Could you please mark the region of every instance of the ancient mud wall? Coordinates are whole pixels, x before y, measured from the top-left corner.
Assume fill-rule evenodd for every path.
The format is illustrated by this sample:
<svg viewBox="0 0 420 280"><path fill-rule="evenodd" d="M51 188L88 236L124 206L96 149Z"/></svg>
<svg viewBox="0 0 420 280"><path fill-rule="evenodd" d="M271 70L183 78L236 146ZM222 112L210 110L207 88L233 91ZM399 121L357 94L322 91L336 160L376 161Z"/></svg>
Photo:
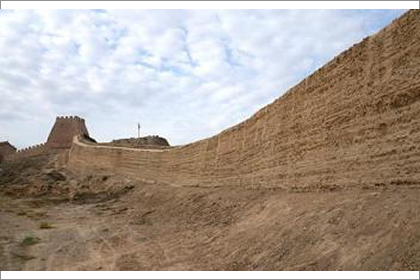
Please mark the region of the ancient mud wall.
<svg viewBox="0 0 420 280"><path fill-rule="evenodd" d="M57 117L54 125L49 135L46 145L50 148L56 149L57 148L70 148L75 135L84 135L88 136L89 135L85 124L85 120L81 118L76 116L72 116L68 117Z"/></svg>
<svg viewBox="0 0 420 280"><path fill-rule="evenodd" d="M27 157L40 155L46 153L50 151L50 149L44 144L46 143L41 143L43 144L38 144L33 146L27 147L23 149L18 150L14 153L7 156L6 159L8 160L12 160L19 159Z"/></svg>
<svg viewBox="0 0 420 280"><path fill-rule="evenodd" d="M89 172L100 170L131 175L145 179L161 181L182 185L217 186L228 186L254 188L279 188L291 190L314 190L358 187L365 188L398 185L419 185L420 180L420 10L412 10L377 34L365 39L340 55L290 90L283 96L261 110L248 120L213 137L184 146L168 150L150 151L126 148L102 147L86 144L76 140L70 149L68 167L74 171Z"/></svg>

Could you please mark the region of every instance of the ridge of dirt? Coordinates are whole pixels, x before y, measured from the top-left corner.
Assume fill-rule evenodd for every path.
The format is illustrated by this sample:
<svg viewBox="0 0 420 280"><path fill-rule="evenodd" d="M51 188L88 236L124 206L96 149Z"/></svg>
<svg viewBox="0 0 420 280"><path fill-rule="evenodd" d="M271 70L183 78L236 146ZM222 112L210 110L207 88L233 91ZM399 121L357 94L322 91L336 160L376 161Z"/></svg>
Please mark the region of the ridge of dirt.
<svg viewBox="0 0 420 280"><path fill-rule="evenodd" d="M77 179L71 172L54 168L52 158L40 158L26 161L25 167L17 170L15 166L8 168L1 164L3 175L5 170L20 172L29 176L17 193L15 179L11 174L11 184L5 184L2 176L0 203L0 270L418 270L420 266L420 189L409 187L381 190L367 190L329 191L309 193L296 193L277 190L256 190L233 188L210 188L176 187L164 184L119 177L115 174L91 174ZM55 181L47 192L32 184Z"/></svg>
<svg viewBox="0 0 420 280"><path fill-rule="evenodd" d="M102 146L124 147L128 148L132 148L155 149L170 149L171 147L166 139L162 137L155 135L151 136L148 136L135 138L117 139L112 141L108 143L97 143L97 145Z"/></svg>

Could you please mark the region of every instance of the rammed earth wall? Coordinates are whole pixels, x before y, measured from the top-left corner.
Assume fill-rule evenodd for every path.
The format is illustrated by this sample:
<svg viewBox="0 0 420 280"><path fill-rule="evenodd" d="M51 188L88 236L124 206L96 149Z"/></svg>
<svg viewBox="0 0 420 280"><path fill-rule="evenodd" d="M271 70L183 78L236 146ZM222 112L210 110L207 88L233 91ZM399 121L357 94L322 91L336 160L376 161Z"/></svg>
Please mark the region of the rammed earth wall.
<svg viewBox="0 0 420 280"><path fill-rule="evenodd" d="M276 188L300 190L363 187L375 187L393 185L419 185L420 178L420 10L411 10L377 34L363 40L338 56L271 104L262 109L249 119L213 137L187 145L167 150L153 151L126 148L102 147L75 141L70 149L68 167L78 172L90 172L100 170L118 172L136 177L182 185L225 186L256 188Z"/></svg>

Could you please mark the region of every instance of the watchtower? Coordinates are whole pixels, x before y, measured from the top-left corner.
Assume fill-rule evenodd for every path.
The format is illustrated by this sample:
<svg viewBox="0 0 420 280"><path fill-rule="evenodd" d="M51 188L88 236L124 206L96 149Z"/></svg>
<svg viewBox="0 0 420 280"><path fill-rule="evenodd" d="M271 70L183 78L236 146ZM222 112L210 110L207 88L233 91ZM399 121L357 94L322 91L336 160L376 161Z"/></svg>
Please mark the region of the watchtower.
<svg viewBox="0 0 420 280"><path fill-rule="evenodd" d="M62 149L62 148L66 149L71 147L74 136L79 135L83 135L89 138L89 134L84 119L77 116L67 116L63 117L57 117L54 125L48 137L46 144L48 148L58 149Z"/></svg>

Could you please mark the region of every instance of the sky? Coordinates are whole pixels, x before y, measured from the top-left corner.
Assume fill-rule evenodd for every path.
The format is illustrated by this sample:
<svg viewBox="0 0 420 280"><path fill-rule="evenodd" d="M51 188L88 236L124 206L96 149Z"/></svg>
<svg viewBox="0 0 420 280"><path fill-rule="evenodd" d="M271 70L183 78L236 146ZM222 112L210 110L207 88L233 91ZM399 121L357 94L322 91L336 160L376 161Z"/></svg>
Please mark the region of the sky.
<svg viewBox="0 0 420 280"><path fill-rule="evenodd" d="M159 135L166 138L173 145L185 144L211 136L248 118L254 113L280 96L297 83L349 47L381 29L402 14L405 10L15 10L0 10L0 141L8 140L19 148L45 142L56 116L75 115L85 118L90 135L101 142L122 138L135 137L137 133L137 123L141 124L141 135Z"/></svg>

